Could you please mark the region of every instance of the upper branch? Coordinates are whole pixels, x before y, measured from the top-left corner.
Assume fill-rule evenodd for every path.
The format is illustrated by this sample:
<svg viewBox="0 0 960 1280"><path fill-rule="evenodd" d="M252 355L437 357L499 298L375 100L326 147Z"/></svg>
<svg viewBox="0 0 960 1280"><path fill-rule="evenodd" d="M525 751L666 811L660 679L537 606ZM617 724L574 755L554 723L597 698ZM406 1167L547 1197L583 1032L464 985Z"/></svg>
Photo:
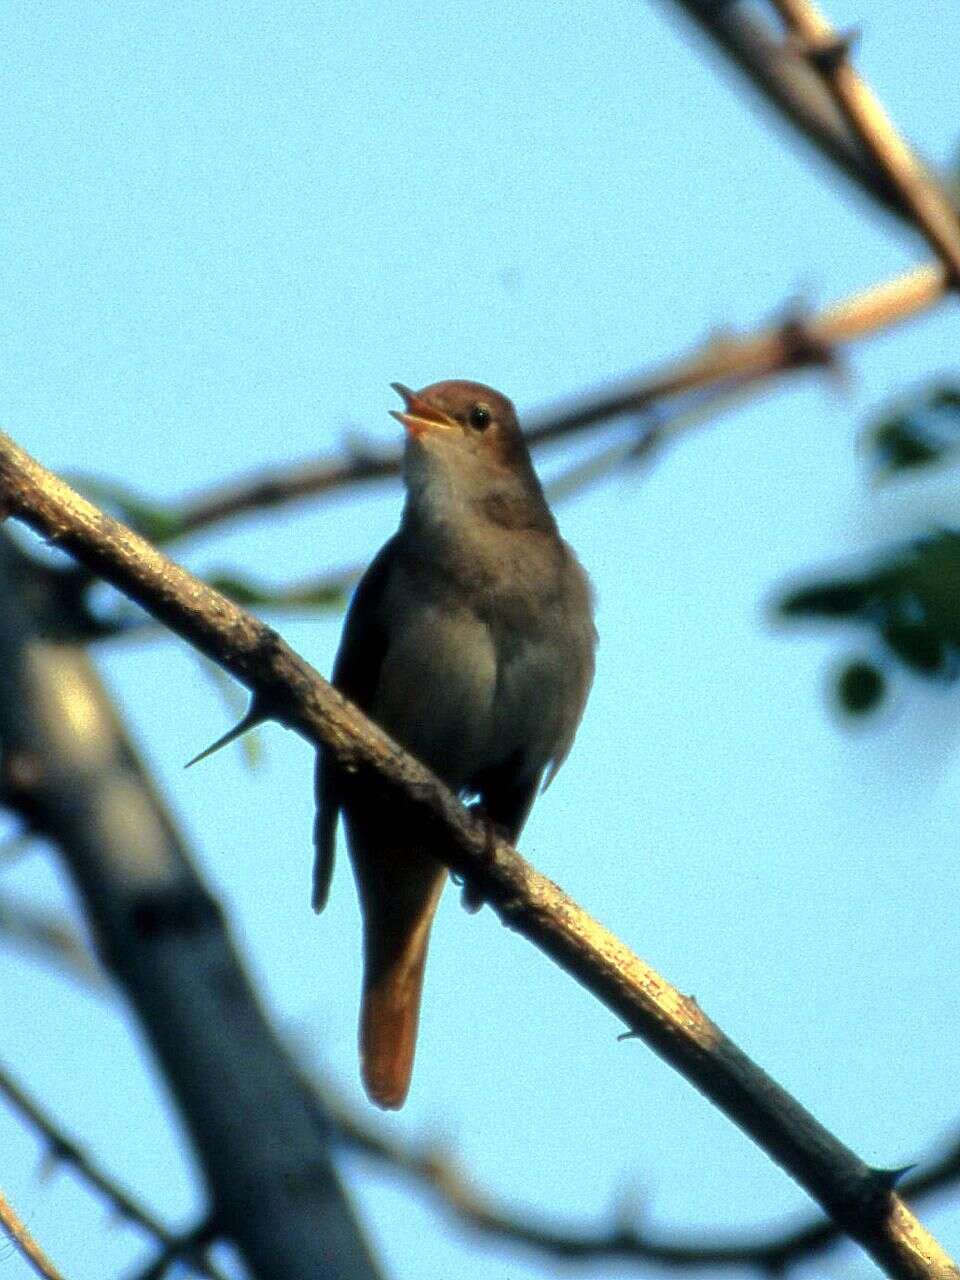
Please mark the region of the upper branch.
<svg viewBox="0 0 960 1280"><path fill-rule="evenodd" d="M773 0L785 23L835 99L866 151L885 174L920 231L948 269L953 287L960 287L960 219L956 208L938 180L922 163L896 130L875 94L854 67L849 57L850 38L837 34L812 0Z"/></svg>
<svg viewBox="0 0 960 1280"><path fill-rule="evenodd" d="M960 1270L891 1190L895 1178L868 1167L747 1057L702 1013L695 1001L681 994L502 840L492 840L487 826L474 820L447 788L330 686L272 630L181 569L124 526L109 518L36 462L9 438L0 434L0 509L18 517L132 598L178 634L235 675L252 692L260 708L315 743L323 743L346 769L363 769L372 789L388 787L398 802L416 808L418 820L434 826L438 849L452 868L468 876L503 919L547 953L691 1081L782 1165L893 1277L960 1278Z"/></svg>
<svg viewBox="0 0 960 1280"><path fill-rule="evenodd" d="M760 91L764 98L808 141L873 200L888 211L908 220L911 214L885 172L855 134L822 81L801 50L785 45L777 32L759 13L751 12L745 4L727 0L672 0L673 5L684 11Z"/></svg>
<svg viewBox="0 0 960 1280"><path fill-rule="evenodd" d="M796 310L786 319L742 335L723 334L651 370L613 382L601 392L586 393L556 407L533 414L525 427L528 441L534 447L584 432L598 426L680 401L681 416L686 412L685 398L715 392L714 405L724 404L725 397L763 388L773 379L798 370L827 367L839 347L903 322L935 305L948 290L948 274L940 262L933 262L869 288L808 315ZM400 452L385 455L353 454L342 460L328 458L274 470L210 490L185 502L171 519L177 537L203 530L217 523L252 511L395 476L400 470ZM692 406L698 419L702 401Z"/></svg>

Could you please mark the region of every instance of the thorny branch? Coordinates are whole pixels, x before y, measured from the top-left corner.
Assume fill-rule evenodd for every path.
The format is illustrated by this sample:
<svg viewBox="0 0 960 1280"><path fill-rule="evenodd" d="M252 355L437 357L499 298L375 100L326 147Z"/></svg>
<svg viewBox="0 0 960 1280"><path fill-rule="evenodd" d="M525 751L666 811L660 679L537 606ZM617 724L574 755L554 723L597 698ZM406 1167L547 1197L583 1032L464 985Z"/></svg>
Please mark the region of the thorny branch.
<svg viewBox="0 0 960 1280"><path fill-rule="evenodd" d="M827 341L839 344L934 303L958 276L956 220L951 208L930 212L928 176L920 169L920 183L909 189L916 172L916 159L905 152L914 167L896 169L904 154L884 157L845 94L844 84L859 84L846 58L846 48L825 25L819 31L802 24L820 16L802 0L774 0L805 44L771 47L760 27L737 5L702 4L697 0L679 0L740 61L789 116L793 110L799 124L829 153L871 194L897 212L910 211L948 267L944 273L931 266L862 297L859 323L875 309L867 328L843 332L844 324L857 324L857 310L832 309L835 332ZM818 350L814 334L820 319L832 320L829 311L802 324L800 351L780 354L780 366L750 368L750 354L760 357L759 336L715 344L686 361L689 381L684 381L682 365L642 383L624 384L609 394L535 423L530 435L536 441L552 439L617 417L633 415L656 403L706 387L748 390L757 380L827 361L833 353L829 345ZM343 464L322 464L274 474L203 499L184 512L184 533L250 510L395 473L396 459L357 454ZM505 1222L449 1167L427 1154L413 1171L431 1180L462 1212L487 1229L502 1230ZM795 1245L807 1251L835 1238L837 1226L826 1224L799 1231L790 1237L718 1258L718 1262L750 1261L767 1270L787 1265ZM569 1237L522 1228L533 1244L567 1254L579 1253L582 1244ZM822 77L842 112L839 125L822 100L809 110L815 98L810 81ZM900 1186L917 1195L936 1184L937 1168L904 1180ZM954 1150L937 1167L955 1178L960 1157ZM711 367L710 354L733 356L726 373ZM639 436L636 451L660 442L655 431ZM603 1252L623 1245L622 1232L599 1245ZM791 107L790 83L803 86ZM854 130L844 129L843 114L851 119ZM704 1260L700 1249L695 1257L687 1256L685 1262ZM515 1232L508 1220L507 1235Z"/></svg>
<svg viewBox="0 0 960 1280"><path fill-rule="evenodd" d="M363 1156L387 1165L424 1184L450 1212L472 1229L559 1260L597 1261L605 1258L656 1264L666 1268L716 1270L747 1266L765 1276L781 1274L840 1244L847 1238L835 1222L824 1218L764 1235L757 1231L743 1233L741 1237L711 1240L701 1231L695 1239L684 1239L676 1232L655 1231L638 1223L638 1213L627 1206L613 1212L611 1226L560 1228L498 1203L495 1198L478 1187L448 1150L436 1144L408 1144L369 1124L330 1097L329 1089L313 1084L321 1093L344 1141ZM954 1141L937 1156L921 1161L900 1183L901 1193L915 1202L955 1185L960 1175L960 1140Z"/></svg>
<svg viewBox="0 0 960 1280"><path fill-rule="evenodd" d="M438 853L454 870L467 877L504 922L527 937L598 998L750 1135L894 1278L960 1279L960 1271L892 1189L900 1175L870 1168L823 1127L730 1041L690 998L682 995L573 901L474 818L434 776L335 691L272 630L175 565L137 535L105 515L36 462L8 437L0 435L0 505L125 593L248 687L257 709L331 751L342 767L364 773L374 798L381 787L432 835Z"/></svg>
<svg viewBox="0 0 960 1280"><path fill-rule="evenodd" d="M734 0L669 0L669 7L681 10L745 76L765 100L801 137L812 145L843 174L880 207L905 219L911 218L894 187L860 142L803 52L784 42L779 32L756 7Z"/></svg>

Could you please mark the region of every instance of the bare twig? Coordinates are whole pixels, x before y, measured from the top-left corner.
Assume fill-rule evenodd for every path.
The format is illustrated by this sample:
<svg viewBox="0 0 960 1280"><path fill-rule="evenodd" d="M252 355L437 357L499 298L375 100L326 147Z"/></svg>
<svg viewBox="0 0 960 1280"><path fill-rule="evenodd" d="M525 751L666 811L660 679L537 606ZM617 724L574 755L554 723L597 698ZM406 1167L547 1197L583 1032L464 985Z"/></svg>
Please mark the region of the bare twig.
<svg viewBox="0 0 960 1280"><path fill-rule="evenodd" d="M193 1231L173 1239L163 1247L154 1259L129 1278L132 1280L161 1280L173 1266L184 1259L203 1255L203 1251L216 1240L217 1234L213 1221L201 1222ZM205 1263L208 1269L204 1274L223 1276L219 1269L215 1269L208 1258Z"/></svg>
<svg viewBox="0 0 960 1280"><path fill-rule="evenodd" d="M171 1262L175 1259L187 1260L195 1271L214 1280L222 1280L224 1274L204 1257L204 1246L210 1243L209 1232L205 1239L199 1231L183 1237L169 1230L166 1225L99 1166L96 1162L13 1077L7 1069L0 1064L0 1092L10 1105L40 1135L46 1146L48 1160L70 1166L82 1180L103 1196L122 1218L136 1224L162 1245Z"/></svg>
<svg viewBox="0 0 960 1280"><path fill-rule="evenodd" d="M566 500L626 465L652 462L665 448L687 432L739 406L763 381L779 377L783 371L775 370L768 374L759 374L753 379L732 380L705 388L683 402L681 407L670 412L657 411L656 404L638 412L638 429L609 446L567 467L544 485L552 505ZM318 601L346 603L349 593L362 574L363 563L334 570L291 585L250 592L242 579L234 591L228 575L205 575L205 580L236 602L271 615L316 608ZM98 641L125 640L158 629L155 621L125 600L124 605L98 620L89 638ZM247 495L256 502L256 482ZM238 487L233 493L239 504L241 491ZM240 515L241 507L237 504L232 514ZM276 493L280 489L278 471Z"/></svg>
<svg viewBox="0 0 960 1280"><path fill-rule="evenodd" d="M470 1228L560 1260L598 1261L603 1258L657 1264L663 1268L717 1270L738 1267L753 1268L763 1276L779 1275L831 1249L847 1238L835 1222L823 1219L773 1232L743 1231L739 1238L712 1239L702 1231L693 1239L640 1225L622 1209L611 1213L611 1226L563 1228L537 1221L534 1216L508 1207L477 1187L447 1150L436 1145L409 1144L370 1124L332 1097L328 1088L310 1080L310 1087L319 1091L345 1142L363 1155L399 1171L427 1186L442 1204ZM902 1193L913 1201L955 1186L960 1176L960 1141L955 1141L936 1158L924 1161L903 1178Z"/></svg>
<svg viewBox="0 0 960 1280"><path fill-rule="evenodd" d="M260 511L331 491L381 479L398 474L399 456L394 452L380 456L353 452L345 460L306 462L287 467L282 466L210 491L185 504L179 514L180 534L185 536L234 517Z"/></svg>
<svg viewBox="0 0 960 1280"><path fill-rule="evenodd" d="M743 336L723 335L653 371L615 382L602 392L585 395L563 405L529 415L526 435L532 446L549 443L705 390L716 390L721 399L730 391L745 396L751 387L758 390L774 377L829 364L838 347L902 323L936 304L948 289L944 267L934 262L870 288L808 316L795 310L787 319ZM222 521L262 510L265 505L279 505L394 476L400 471L400 452L385 455L363 455L294 464L208 491L184 503L174 521L182 535L199 531ZM692 407L681 402L668 411L684 414Z"/></svg>
<svg viewBox="0 0 960 1280"><path fill-rule="evenodd" d="M63 1280L62 1274L48 1258L1 1191L0 1192L0 1225L20 1252L36 1273L47 1280Z"/></svg>
<svg viewBox="0 0 960 1280"><path fill-rule="evenodd" d="M59 972L92 987L101 987L102 974L91 951L68 921L60 916L0 895L0 931L3 941L49 964Z"/></svg>
<svg viewBox="0 0 960 1280"><path fill-rule="evenodd" d="M733 0L670 0L669 7L681 9L759 90L766 104L773 107L791 126L880 207L905 219L910 217L897 192L869 152L865 150L818 75L801 51L784 44L779 33L759 12Z"/></svg>
<svg viewBox="0 0 960 1280"><path fill-rule="evenodd" d="M850 38L837 33L811 0L772 0L787 27L820 74L866 150L897 191L904 206L910 210L917 227L947 267L953 287L960 286L960 221L954 204L942 186L896 131L879 100L851 63L848 54Z"/></svg>
<svg viewBox="0 0 960 1280"><path fill-rule="evenodd" d="M492 839L488 825L477 821L434 776L335 691L272 630L182 570L131 531L102 513L0 434L0 504L133 599L202 652L225 667L253 692L258 708L315 743L323 743L344 769L363 772L375 804L378 790L386 790L429 835L433 847L454 870L468 877L505 923L539 946L702 1091L789 1172L892 1276L910 1280L922 1277L960 1280L960 1270L891 1190L895 1178L863 1163L746 1056L700 1010L499 838Z"/></svg>

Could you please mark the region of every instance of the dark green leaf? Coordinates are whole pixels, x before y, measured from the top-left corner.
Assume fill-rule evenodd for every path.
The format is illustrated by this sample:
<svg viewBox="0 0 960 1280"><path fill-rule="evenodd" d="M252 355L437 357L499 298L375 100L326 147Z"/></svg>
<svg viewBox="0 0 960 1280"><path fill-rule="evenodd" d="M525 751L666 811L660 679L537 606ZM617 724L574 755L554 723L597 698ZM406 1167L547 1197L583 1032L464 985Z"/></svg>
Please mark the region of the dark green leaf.
<svg viewBox="0 0 960 1280"><path fill-rule="evenodd" d="M342 608L346 602L352 575L336 575L328 579L292 587L273 587L233 574L221 573L205 577L209 585L222 592L244 607L276 608Z"/></svg>
<svg viewBox="0 0 960 1280"><path fill-rule="evenodd" d="M873 587L868 579L858 579L827 581L796 589L784 595L778 603L777 608L784 617L827 617L832 618L855 617L867 607L873 595Z"/></svg>
<svg viewBox="0 0 960 1280"><path fill-rule="evenodd" d="M908 419L899 417L882 424L876 428L871 438L871 444L883 470L893 472L927 464L940 457L940 451L918 434Z"/></svg>
<svg viewBox="0 0 960 1280"><path fill-rule="evenodd" d="M930 676L944 674L948 668L948 655L945 643L931 626L923 622L901 621L890 621L881 628L884 639L891 650L909 669L922 676Z"/></svg>
<svg viewBox="0 0 960 1280"><path fill-rule="evenodd" d="M960 389L949 384L926 389L905 406L881 420L867 434L867 445L880 472L889 475L933 462L947 459L960 448Z"/></svg>
<svg viewBox="0 0 960 1280"><path fill-rule="evenodd" d="M872 664L864 660L854 660L847 664L837 677L836 694L841 707L846 714L853 716L861 716L873 712L886 694L886 682L882 673Z"/></svg>
<svg viewBox="0 0 960 1280"><path fill-rule="evenodd" d="M960 679L960 531L945 529L907 544L891 547L867 563L860 575L830 576L785 590L777 604L778 613L786 619L829 621L870 630L905 670L924 679L952 683ZM880 696L873 691L872 681L882 679L870 664L855 663L842 678L838 696L851 713L861 714L860 705Z"/></svg>

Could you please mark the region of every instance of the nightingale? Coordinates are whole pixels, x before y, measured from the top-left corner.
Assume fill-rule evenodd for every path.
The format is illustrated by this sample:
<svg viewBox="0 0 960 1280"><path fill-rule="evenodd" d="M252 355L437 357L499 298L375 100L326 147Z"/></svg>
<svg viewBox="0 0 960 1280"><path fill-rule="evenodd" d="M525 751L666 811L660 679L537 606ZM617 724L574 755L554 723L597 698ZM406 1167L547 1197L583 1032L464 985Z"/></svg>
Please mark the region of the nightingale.
<svg viewBox="0 0 960 1280"><path fill-rule="evenodd" d="M479 382L442 381L415 392L395 382L405 408L391 413L406 429L403 469L406 497L399 530L382 548L355 589L332 675L333 684L465 800L473 799L494 828L515 842L542 782L549 783L569 752L592 683L596 637L589 580L570 547L562 540L534 469L511 401ZM362 912L364 961L359 1036L362 1079L370 1099L383 1108L401 1107L410 1086L429 933L448 870L409 826L322 751L318 755L313 908L325 905L332 873L337 815L341 810Z"/></svg>

